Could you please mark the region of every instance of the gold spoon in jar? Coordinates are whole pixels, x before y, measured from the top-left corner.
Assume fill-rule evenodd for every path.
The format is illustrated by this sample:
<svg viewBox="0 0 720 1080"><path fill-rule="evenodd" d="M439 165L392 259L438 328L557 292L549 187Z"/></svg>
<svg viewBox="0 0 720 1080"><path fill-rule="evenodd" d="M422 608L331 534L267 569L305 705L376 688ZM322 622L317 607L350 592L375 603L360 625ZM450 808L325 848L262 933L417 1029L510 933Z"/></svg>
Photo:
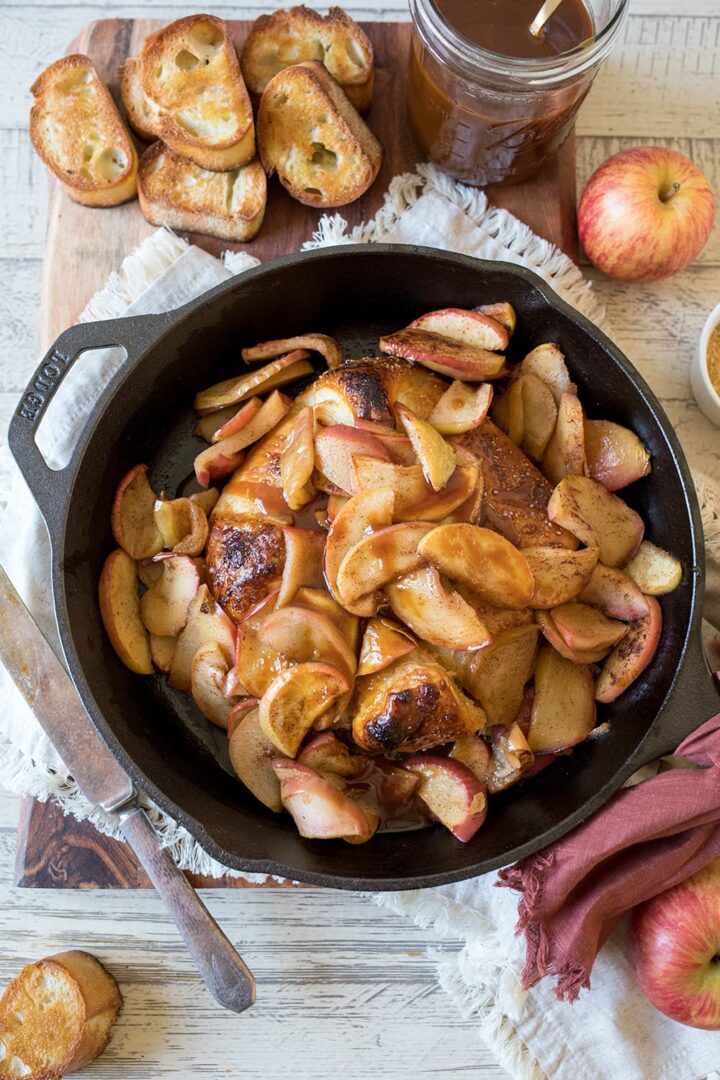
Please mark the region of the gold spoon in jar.
<svg viewBox="0 0 720 1080"><path fill-rule="evenodd" d="M531 24L529 29L531 34L537 38L541 35L547 22L561 4L563 0L545 0Z"/></svg>

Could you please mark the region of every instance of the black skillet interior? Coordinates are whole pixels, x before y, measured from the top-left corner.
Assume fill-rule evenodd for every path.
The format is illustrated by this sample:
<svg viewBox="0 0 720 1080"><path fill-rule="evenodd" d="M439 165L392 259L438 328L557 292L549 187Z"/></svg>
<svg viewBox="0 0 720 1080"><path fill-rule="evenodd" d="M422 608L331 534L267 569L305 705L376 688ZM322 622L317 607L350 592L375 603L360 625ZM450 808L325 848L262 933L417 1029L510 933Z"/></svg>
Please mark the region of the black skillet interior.
<svg viewBox="0 0 720 1080"><path fill-rule="evenodd" d="M597 808L619 784L657 716L654 735L664 723L667 748L674 743L672 707L664 710L697 620L696 599L701 579L696 503L682 455L665 416L636 372L598 331L557 300L536 276L518 268L416 248L342 248L287 258L244 275L170 317L132 331L151 340L161 326L166 330L129 375L119 377L100 403L75 457L76 475L60 535L53 536L56 565L55 596L61 632L73 675L94 719L136 779L222 862L238 868L273 871L305 881L349 888L410 888L466 878L539 848ZM653 473L622 494L647 522L647 536L677 554L687 569L680 588L662 600L665 628L659 652L643 677L611 707L602 707L600 719L611 721L611 732L564 757L537 778L493 800L487 825L465 846L440 828L378 836L365 846L300 840L289 818L265 811L231 774L223 739L196 713L188 697L166 691L162 679L133 676L116 658L102 628L96 598L100 568L113 543L109 526L112 495L121 476L137 462L148 462L154 487L171 495L184 492L200 442L192 436L194 392L241 369L240 347L259 341L318 329L341 340L346 357L377 353L378 334L400 327L424 311L445 306L467 306L509 299L519 315L509 357L515 361L540 342L556 341L566 356L588 416L615 420L634 429L653 453ZM124 340L121 322L114 340Z"/></svg>

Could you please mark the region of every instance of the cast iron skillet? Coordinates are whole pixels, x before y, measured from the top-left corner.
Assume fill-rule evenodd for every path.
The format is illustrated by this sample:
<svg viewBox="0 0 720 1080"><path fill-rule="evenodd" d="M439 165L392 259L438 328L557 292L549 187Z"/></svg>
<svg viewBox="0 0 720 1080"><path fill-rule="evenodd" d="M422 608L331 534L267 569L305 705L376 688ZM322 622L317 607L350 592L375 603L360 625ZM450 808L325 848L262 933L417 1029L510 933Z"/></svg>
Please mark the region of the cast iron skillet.
<svg viewBox="0 0 720 1080"><path fill-rule="evenodd" d="M699 628L703 578L701 522L688 468L670 423L646 383L619 350L586 319L559 300L541 279L525 269L420 248L380 245L337 248L287 257L247 272L175 312L77 326L63 333L38 368L11 421L9 443L46 520L51 540L55 608L67 663L92 719L111 749L141 787L223 864L243 870L273 873L311 883L350 889L408 889L462 880L533 853L596 811L639 765L672 748L719 707L701 649ZM104 558L113 546L109 511L118 480L137 462L148 462L155 490L182 491L201 443L192 436L195 391L238 371L241 346L318 329L339 338L348 356L376 353L379 333L401 327L426 310L448 306L468 307L508 299L519 313L510 358L519 359L538 342L556 341L566 356L588 416L615 420L634 429L652 453L653 473L622 493L645 519L648 536L683 560L682 585L661 601L665 623L660 648L648 670L614 705L600 708L600 719L612 723L609 734L581 746L529 782L493 799L487 823L468 845L460 844L442 828L377 836L365 846L301 840L289 818L266 811L231 773L222 734L210 732L188 697L167 691L161 679L130 674L116 657L101 626L96 588ZM50 471L35 444L37 423L67 371L84 350L122 344L129 358L98 401L68 467Z"/></svg>

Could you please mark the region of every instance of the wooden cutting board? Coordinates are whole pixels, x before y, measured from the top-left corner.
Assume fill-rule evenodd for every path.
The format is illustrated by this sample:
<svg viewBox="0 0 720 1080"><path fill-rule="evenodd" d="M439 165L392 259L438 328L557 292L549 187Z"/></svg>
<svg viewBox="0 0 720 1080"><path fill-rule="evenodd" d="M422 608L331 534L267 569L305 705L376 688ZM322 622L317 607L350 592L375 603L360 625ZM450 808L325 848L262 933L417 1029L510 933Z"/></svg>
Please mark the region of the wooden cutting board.
<svg viewBox="0 0 720 1080"><path fill-rule="evenodd" d="M48 228L43 276L41 345L44 352L61 331L74 322L94 293L101 288L126 255L154 230L141 215L137 201L109 210L84 208L68 200L53 182L50 190ZM56 806L25 798L22 805L16 865L16 884L27 887L52 888L90 888L147 887L149 883L126 846L102 836L91 826L64 816ZM375 49L376 75L374 102L366 119L385 147L383 167L372 189L357 202L339 211L350 227L373 218L394 175L412 170L422 156L408 128L406 113L406 74L410 32L408 23L363 23ZM536 179L506 188L487 188L490 201L511 211L537 234L554 242L576 261L578 253L576 223L575 150L573 136ZM322 212L297 204L274 179L269 185L267 213L260 235L251 244L237 245L191 233L187 238L215 255L229 247L246 250L263 261L297 250L311 237ZM163 24L156 20L113 19L90 23L67 49L89 55L118 100L117 67L129 56L137 54L147 34ZM241 48L252 24L245 21L229 22L236 45ZM248 887L235 879L193 879L195 885Z"/></svg>

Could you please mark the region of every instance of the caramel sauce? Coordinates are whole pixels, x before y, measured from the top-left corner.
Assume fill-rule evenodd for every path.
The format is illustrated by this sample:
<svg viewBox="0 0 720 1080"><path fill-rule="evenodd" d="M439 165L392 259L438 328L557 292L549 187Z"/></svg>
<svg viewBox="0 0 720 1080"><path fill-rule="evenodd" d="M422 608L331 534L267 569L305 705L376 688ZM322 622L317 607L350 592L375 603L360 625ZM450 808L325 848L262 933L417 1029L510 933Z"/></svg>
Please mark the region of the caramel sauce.
<svg viewBox="0 0 720 1080"><path fill-rule="evenodd" d="M529 28L541 5L541 0L435 0L435 5L447 22L475 45L505 56L536 59L554 56L570 50L593 35L593 22L583 0L565 0L549 20L540 36L531 35Z"/></svg>

